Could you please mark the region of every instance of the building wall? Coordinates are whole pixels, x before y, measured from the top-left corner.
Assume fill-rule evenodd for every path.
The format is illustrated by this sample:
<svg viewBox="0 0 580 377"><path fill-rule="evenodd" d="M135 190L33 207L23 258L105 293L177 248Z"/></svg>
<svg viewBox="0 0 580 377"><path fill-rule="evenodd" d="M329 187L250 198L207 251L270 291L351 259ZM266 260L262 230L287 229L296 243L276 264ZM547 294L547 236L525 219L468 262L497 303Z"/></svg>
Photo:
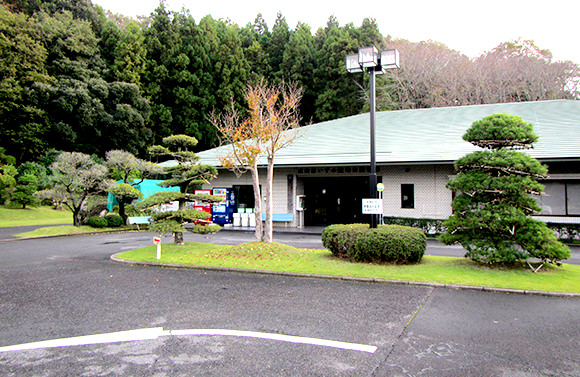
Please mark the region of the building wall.
<svg viewBox="0 0 580 377"><path fill-rule="evenodd" d="M290 223L279 223L274 226L297 226L297 221L296 214L294 210L294 200L289 200L289 198L294 198L296 194L296 184L294 179L289 189L288 174L294 177L295 169L276 169L273 184L273 213L294 213L294 220ZM232 187L235 185L253 185L252 178L250 171L238 177L232 172L228 170L220 170L217 178L212 181L209 185L204 185L203 188L208 189L216 187ZM259 177L262 193L262 198L264 198L264 191L267 179L267 173L266 169L259 169ZM265 209L263 206L262 210L265 214ZM261 205L264 206L264 200Z"/></svg>
<svg viewBox="0 0 580 377"><path fill-rule="evenodd" d="M401 166L379 166L378 175L385 186L383 198L384 215L389 216L446 219L451 213L452 194L445 186L453 172L452 165L405 165ZM276 169L273 183L273 212L285 214L289 213L293 214L293 221L289 223L275 223L276 227L294 227L299 225L299 213L297 209L296 196L304 194L304 183L301 178L314 177L368 176L367 167L353 168L325 168L282 168ZM237 177L230 171L220 170L219 177L203 188L220 187L231 187L235 185L252 185L250 172ZM401 208L401 184L414 184L414 208ZM266 169L259 170L261 186L263 191L266 183Z"/></svg>
<svg viewBox="0 0 580 377"><path fill-rule="evenodd" d="M385 216L422 218L445 219L451 215L452 192L445 187L450 178L453 173L453 165L412 165L406 166L383 166L380 173L385 189L383 195L383 207ZM414 208L401 208L401 184L414 184Z"/></svg>

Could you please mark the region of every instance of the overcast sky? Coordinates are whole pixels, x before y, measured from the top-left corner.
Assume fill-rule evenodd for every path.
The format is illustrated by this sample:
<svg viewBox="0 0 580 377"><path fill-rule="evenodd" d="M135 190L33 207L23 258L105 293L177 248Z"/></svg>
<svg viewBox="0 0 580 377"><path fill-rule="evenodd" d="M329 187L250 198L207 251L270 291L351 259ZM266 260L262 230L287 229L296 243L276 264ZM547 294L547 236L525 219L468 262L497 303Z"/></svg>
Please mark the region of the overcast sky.
<svg viewBox="0 0 580 377"><path fill-rule="evenodd" d="M330 6L327 1L305 0L276 1L268 0L222 0L218 1L180 0L166 0L166 6L171 10L188 9L196 21L209 14L216 19L229 19L241 26L253 21L258 13L262 14L271 30L277 13L281 12L292 30L299 21L309 24L314 35L317 29L324 26L331 15L335 16L341 25L352 23L359 27L365 17L375 18L382 34L417 42L423 40L432 40L440 42L471 57L477 56L496 47L500 43L520 38L534 40L538 47L550 50L556 60L571 60L580 65L580 47L578 22L580 2L576 0L553 0L549 1L527 0L495 0L477 1L455 0L401 0L363 1L333 0ZM149 15L159 4L159 0L92 0L106 10L128 16Z"/></svg>

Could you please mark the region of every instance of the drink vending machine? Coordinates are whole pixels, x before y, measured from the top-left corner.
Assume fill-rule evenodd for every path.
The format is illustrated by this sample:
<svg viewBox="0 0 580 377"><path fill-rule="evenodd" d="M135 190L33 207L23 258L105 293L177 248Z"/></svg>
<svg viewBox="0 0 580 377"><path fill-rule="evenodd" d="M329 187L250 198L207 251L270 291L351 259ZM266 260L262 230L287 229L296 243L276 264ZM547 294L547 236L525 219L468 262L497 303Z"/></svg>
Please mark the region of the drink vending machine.
<svg viewBox="0 0 580 377"><path fill-rule="evenodd" d="M199 211L203 211L206 212L211 215L212 211L211 204L202 202L200 201L195 201L194 204L194 209ZM194 192L195 195L211 195L211 190L209 189L196 189ZM205 224L210 223L210 218L206 219L208 220L199 220L194 223L196 224Z"/></svg>
<svg viewBox="0 0 580 377"><path fill-rule="evenodd" d="M233 214L236 210L235 205L235 196L233 188L214 188L212 191L212 195L216 196L220 196L224 198L224 201L216 204L212 205L212 221L217 224L231 224L233 221Z"/></svg>

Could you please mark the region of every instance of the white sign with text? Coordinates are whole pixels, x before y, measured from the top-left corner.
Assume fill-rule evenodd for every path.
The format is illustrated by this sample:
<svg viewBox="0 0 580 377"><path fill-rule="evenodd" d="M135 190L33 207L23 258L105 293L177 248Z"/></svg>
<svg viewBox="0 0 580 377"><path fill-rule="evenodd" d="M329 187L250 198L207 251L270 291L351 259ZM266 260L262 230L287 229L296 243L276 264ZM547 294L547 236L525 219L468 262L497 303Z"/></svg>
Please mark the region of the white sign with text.
<svg viewBox="0 0 580 377"><path fill-rule="evenodd" d="M381 199L362 199L362 213L365 214L383 214L383 203Z"/></svg>

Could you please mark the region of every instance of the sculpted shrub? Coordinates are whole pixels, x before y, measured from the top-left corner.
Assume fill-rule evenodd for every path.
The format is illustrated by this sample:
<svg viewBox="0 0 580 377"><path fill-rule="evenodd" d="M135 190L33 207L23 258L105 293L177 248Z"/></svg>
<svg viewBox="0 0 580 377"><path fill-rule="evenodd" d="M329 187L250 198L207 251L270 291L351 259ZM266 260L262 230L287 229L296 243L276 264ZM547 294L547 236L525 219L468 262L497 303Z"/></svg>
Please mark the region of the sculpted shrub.
<svg viewBox="0 0 580 377"><path fill-rule="evenodd" d="M330 250L334 256L359 262L392 263L415 263L421 261L426 249L426 236L421 230L411 227L395 225L382 225L375 229L369 229L368 224L352 224L348 225L332 225L324 229L322 236L323 246Z"/></svg>

